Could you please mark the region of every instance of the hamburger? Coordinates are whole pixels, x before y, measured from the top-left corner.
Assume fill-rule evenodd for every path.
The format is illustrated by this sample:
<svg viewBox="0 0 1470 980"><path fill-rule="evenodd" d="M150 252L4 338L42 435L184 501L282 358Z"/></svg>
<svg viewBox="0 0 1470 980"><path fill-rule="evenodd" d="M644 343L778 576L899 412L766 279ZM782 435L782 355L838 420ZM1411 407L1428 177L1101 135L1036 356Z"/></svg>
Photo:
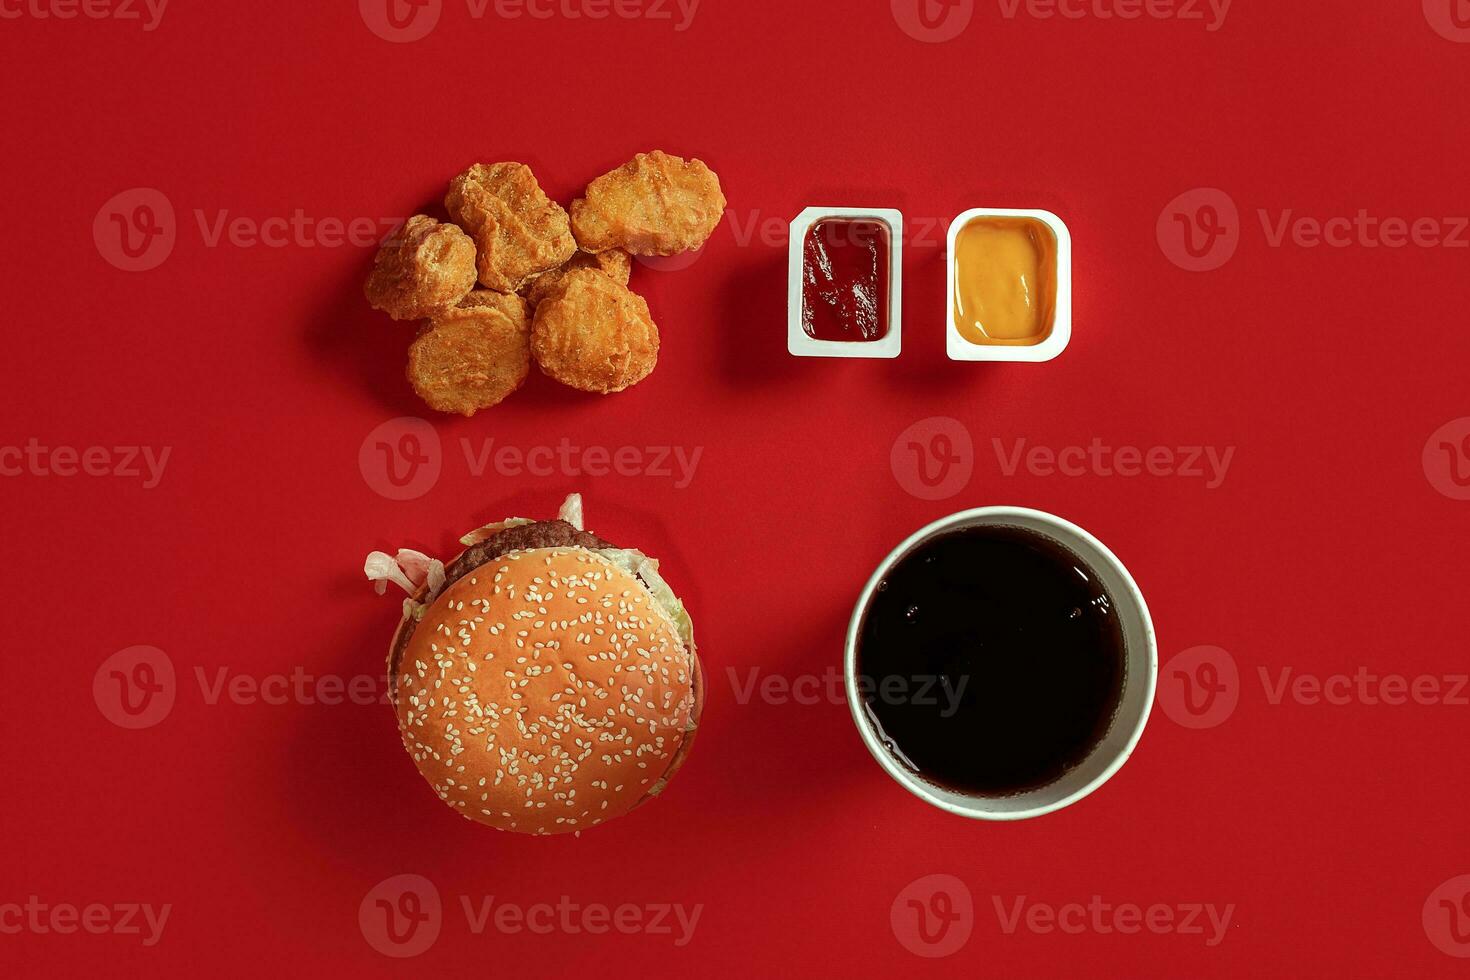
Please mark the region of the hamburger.
<svg viewBox="0 0 1470 980"><path fill-rule="evenodd" d="M686 758L697 728L704 690L689 617L679 599L659 575L657 562L636 550L622 549L583 528L581 496L572 495L554 520L511 519L478 529L460 539L466 550L446 564L415 551L370 554L364 570L381 595L390 581L409 593L388 657L388 689L404 748L441 800L465 818L503 830L538 835L578 832L625 814L660 793Z"/></svg>

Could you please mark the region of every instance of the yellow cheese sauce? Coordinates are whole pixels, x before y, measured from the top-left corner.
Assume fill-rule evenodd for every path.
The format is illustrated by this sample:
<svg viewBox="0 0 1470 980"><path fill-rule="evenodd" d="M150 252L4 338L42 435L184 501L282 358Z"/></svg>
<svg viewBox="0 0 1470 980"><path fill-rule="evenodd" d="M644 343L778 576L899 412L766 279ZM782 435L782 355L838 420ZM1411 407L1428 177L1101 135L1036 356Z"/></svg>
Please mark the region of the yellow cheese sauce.
<svg viewBox="0 0 1470 980"><path fill-rule="evenodd" d="M1039 220L1028 218L979 216L968 222L957 234L954 249L954 313L959 333L969 342L982 345L1030 346L1044 341L1053 329L1057 289L1057 241L1051 229Z"/></svg>

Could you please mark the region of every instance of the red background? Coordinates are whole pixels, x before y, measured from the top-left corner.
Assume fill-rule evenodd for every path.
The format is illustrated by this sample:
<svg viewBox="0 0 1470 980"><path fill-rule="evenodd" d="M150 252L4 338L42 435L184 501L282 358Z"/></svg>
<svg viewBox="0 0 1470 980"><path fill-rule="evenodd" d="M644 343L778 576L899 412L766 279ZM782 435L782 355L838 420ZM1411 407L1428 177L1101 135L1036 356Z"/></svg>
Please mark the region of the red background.
<svg viewBox="0 0 1470 980"><path fill-rule="evenodd" d="M1450 674L1465 670L1463 543L1470 507L1435 492L1419 461L1431 432L1470 410L1465 383L1466 250L1269 247L1256 211L1441 218L1466 212L1461 94L1470 50L1432 32L1418 4L1238 0L1217 33L1197 21L1006 18L988 1L957 40L922 44L900 30L886 3L703 2L687 32L654 20L475 20L454 0L426 40L390 45L366 29L354 2L173 3L155 31L114 20L1 19L5 352L0 404L4 445L173 447L163 482L24 474L1 480L10 599L0 902L172 904L161 943L114 935L0 934L0 971L20 975L379 974L860 975L1447 975L1461 967L1427 939L1419 910L1440 882L1467 871L1465 707L1270 704L1256 672ZM194 673L356 675L378 672L399 603L373 595L359 573L367 550L410 545L445 554L463 529L510 514L549 515L568 490L585 491L591 528L658 556L693 611L712 688L699 745L663 800L579 839L528 840L482 829L445 812L405 759L385 706L208 703ZM1050 509L1094 531L1128 563L1153 607L1163 660L1202 643L1229 649L1244 680L1239 709L1220 727L1192 732L1156 710L1135 758L1104 789L1071 809L1017 826L972 823L929 808L885 777L860 742L843 704L738 703L730 671L797 676L838 669L850 606L872 566L908 532L946 512L992 502ZM702 157L721 174L732 212L696 264L678 274L634 269L664 334L658 371L631 392L599 401L534 378L511 402L472 420L433 418L444 443L443 477L419 500L385 500L360 475L357 452L373 427L397 416L428 416L400 376L411 329L368 310L359 292L371 248L206 246L195 216L383 218L413 213L471 161L524 160L564 203L592 177L651 147ZM1047 207L1067 219L1075 240L1076 336L1061 359L1042 366L951 364L942 353L943 253L932 235L905 250L905 351L898 361L793 360L785 352L785 240L742 237L753 219L783 222L813 203L901 207L914 231L976 205ZM502 902L703 903L695 940L681 949L662 936L473 935L457 902L492 895ZM991 901L1084 902L1236 905L1224 942L1184 935L1005 935ZM1002 474L990 442L1237 447L1227 480ZM696 478L472 475L458 440L531 446L702 446ZM358 904L378 882L405 872L428 876L447 904L443 935L416 961L384 959L358 930ZM1220 271L1190 274L1170 263L1154 237L1162 207L1191 187L1221 187L1241 208L1241 248ZM959 418L976 439L975 477L949 501L916 500L891 474L888 453L901 430L932 415ZM103 659L137 643L164 649L178 672L177 705L157 727L125 732L97 710L91 681ZM911 880L952 873L975 895L975 935L946 960L913 957L890 930L889 906ZM178 245L157 270L118 272L93 242L93 219L109 197L135 186L159 189L178 212Z"/></svg>

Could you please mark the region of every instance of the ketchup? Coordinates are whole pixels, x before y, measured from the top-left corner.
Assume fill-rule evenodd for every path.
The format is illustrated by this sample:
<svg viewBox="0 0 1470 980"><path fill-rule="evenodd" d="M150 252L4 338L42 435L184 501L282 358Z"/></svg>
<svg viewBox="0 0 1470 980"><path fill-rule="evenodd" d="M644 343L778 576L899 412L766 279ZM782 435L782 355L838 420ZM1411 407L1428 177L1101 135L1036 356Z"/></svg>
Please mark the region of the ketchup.
<svg viewBox="0 0 1470 980"><path fill-rule="evenodd" d="M806 334L816 340L847 342L870 342L883 339L889 331L889 233L887 225L878 221L835 218L819 221L808 230L803 245L803 291L802 324Z"/></svg>

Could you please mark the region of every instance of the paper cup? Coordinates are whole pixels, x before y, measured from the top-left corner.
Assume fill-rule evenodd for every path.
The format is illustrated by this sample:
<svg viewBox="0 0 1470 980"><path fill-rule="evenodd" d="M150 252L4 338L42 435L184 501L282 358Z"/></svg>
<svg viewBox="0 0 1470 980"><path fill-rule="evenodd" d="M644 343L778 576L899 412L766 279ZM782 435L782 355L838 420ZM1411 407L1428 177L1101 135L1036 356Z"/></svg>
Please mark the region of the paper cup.
<svg viewBox="0 0 1470 980"><path fill-rule="evenodd" d="M888 774L915 795L935 806L962 816L987 820L1018 820L1041 816L1077 802L1111 778L1130 757L1144 730L1153 703L1158 670L1156 637L1147 605L1132 576L1112 552L1088 532L1054 515L1020 507L987 507L957 513L924 527L899 545L877 568L859 598L850 623L845 647L845 674L847 698L856 725L870 752ZM1111 727L1081 763L1050 784L1018 794L992 796L964 793L929 781L904 764L885 744L867 714L859 689L859 639L872 598L895 565L917 547L936 536L964 528L988 525L1017 528L1047 537L1075 555L1097 575L1114 602L1125 641L1126 657L1122 695Z"/></svg>

